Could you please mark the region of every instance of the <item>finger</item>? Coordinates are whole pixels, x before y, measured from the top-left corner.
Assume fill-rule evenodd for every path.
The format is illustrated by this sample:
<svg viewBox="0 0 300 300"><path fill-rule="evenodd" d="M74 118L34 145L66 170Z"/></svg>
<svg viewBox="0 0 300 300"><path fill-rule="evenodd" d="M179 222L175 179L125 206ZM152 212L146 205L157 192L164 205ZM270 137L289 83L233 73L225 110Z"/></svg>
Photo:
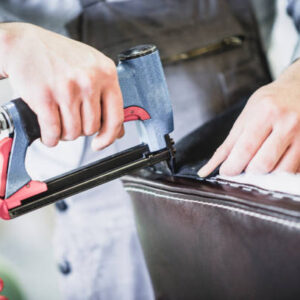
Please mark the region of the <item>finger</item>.
<svg viewBox="0 0 300 300"><path fill-rule="evenodd" d="M110 87L106 89L103 93L101 105L102 117L102 123L101 128L98 135L94 139L92 143L92 148L95 150L99 150L104 148L111 144L115 140L119 134L122 125L124 120L123 105L122 95L117 79L116 79Z"/></svg>
<svg viewBox="0 0 300 300"><path fill-rule="evenodd" d="M270 135L263 144L258 151L249 164L246 170L247 173L257 173L262 174L270 172L274 169L276 165L280 160L283 154L287 149L290 144L291 140L286 135L282 128L278 128L274 129Z"/></svg>
<svg viewBox="0 0 300 300"><path fill-rule="evenodd" d="M101 82L98 75L91 70L91 73L87 74L82 74L77 77L81 92L82 103L81 108L82 133L84 135L88 136L94 134L100 130L101 122L101 85L100 87Z"/></svg>
<svg viewBox="0 0 300 300"><path fill-rule="evenodd" d="M124 124L123 126L122 124L121 129L117 137L119 139L123 137L125 133Z"/></svg>
<svg viewBox="0 0 300 300"><path fill-rule="evenodd" d="M208 162L198 171L198 175L203 178L208 176L211 173L227 158L237 139L239 134L239 128L235 128L233 127L231 131L225 140L220 147L216 150L214 154Z"/></svg>
<svg viewBox="0 0 300 300"><path fill-rule="evenodd" d="M37 105L35 109L33 106L33 109L37 115L41 133L41 140L46 146L51 147L57 145L61 135L61 123L59 109L55 102L49 102L42 105Z"/></svg>
<svg viewBox="0 0 300 300"><path fill-rule="evenodd" d="M283 155L281 159L275 168L274 171L282 172L286 172L297 173L300 163L300 142L293 142Z"/></svg>
<svg viewBox="0 0 300 300"><path fill-rule="evenodd" d="M214 154L210 159L198 172L198 176L202 177L206 177L214 171L228 156L239 136L243 130L245 117L244 116L246 113L246 107L241 113L234 123L234 124L227 137L220 147L216 150Z"/></svg>
<svg viewBox="0 0 300 300"><path fill-rule="evenodd" d="M65 78L61 84L57 86L57 92L54 96L55 100L59 107L60 116L61 122L61 140L73 140L80 136L82 131L81 124L81 109L80 111L81 103L81 91L77 81L73 79L69 79Z"/></svg>
<svg viewBox="0 0 300 300"><path fill-rule="evenodd" d="M81 119L80 110L80 106L79 104L69 105L65 105L61 104L59 108L60 108L60 112L62 125L62 135L61 139L63 140L70 141L75 139L81 135L82 130Z"/></svg>
<svg viewBox="0 0 300 300"><path fill-rule="evenodd" d="M201 177L205 178L206 177L210 174L226 159L230 152L233 145L233 143L230 143L225 141L215 152L213 156L210 159L198 172L198 176Z"/></svg>
<svg viewBox="0 0 300 300"><path fill-rule="evenodd" d="M252 158L270 133L272 129L271 123L263 124L264 119L257 119L250 124L246 127L234 146L227 159L225 160L220 169L220 174L223 175L232 176L240 174L246 167Z"/></svg>
<svg viewBox="0 0 300 300"><path fill-rule="evenodd" d="M93 97L89 99L83 100L81 107L82 132L83 134L87 136L92 135L99 131L100 130L101 118L100 94L100 92L97 92Z"/></svg>

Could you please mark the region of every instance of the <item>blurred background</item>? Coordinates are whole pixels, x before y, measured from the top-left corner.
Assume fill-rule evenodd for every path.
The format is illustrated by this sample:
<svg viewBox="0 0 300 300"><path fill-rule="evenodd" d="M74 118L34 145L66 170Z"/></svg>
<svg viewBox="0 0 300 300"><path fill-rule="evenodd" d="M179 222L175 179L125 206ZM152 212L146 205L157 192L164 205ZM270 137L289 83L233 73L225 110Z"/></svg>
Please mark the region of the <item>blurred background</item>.
<svg viewBox="0 0 300 300"><path fill-rule="evenodd" d="M53 253L53 236L55 225L54 211L53 206L42 209L38 211L7 222L0 220L0 276L4 279L7 289L11 287L13 294L10 300L26 299L35 300L57 300L61 299L59 292L58 277L59 275ZM297 38L297 33L290 19L286 14L285 8L286 0L277 0L277 16L271 38L268 56L274 78L276 78L280 73L290 62L292 54ZM14 95L8 79L0 80L0 104L12 99ZM18 287L22 296L18 296Z"/></svg>
<svg viewBox="0 0 300 300"><path fill-rule="evenodd" d="M59 274L57 270L57 264L54 259L53 248L53 237L55 226L54 209L52 205L37 211L9 221L4 221L0 220L0 278L4 279L5 287L4 292L8 292L10 296L10 300L40 300L61 299L59 292L58 281ZM0 80L0 105L15 98L14 93L11 87L8 79Z"/></svg>

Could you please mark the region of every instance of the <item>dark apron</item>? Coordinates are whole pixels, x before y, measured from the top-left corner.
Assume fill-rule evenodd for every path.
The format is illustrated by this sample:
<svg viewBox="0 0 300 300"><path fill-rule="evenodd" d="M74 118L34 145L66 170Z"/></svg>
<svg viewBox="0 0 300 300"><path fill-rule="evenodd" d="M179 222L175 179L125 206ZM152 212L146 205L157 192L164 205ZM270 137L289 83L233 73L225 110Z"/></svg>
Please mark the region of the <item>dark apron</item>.
<svg viewBox="0 0 300 300"><path fill-rule="evenodd" d="M118 53L125 49L136 45L153 43L159 48L163 63L174 108L175 126L175 138L179 138L186 134L242 98L246 98L258 88L271 80L269 72L261 46L256 22L249 1L231 0L190 0L186 1L178 0L134 0L106 2L107 1L82 0L83 11L81 17L69 26L71 36L98 49L110 57L116 60ZM193 122L188 126L182 111L186 111L187 118L196 111Z"/></svg>

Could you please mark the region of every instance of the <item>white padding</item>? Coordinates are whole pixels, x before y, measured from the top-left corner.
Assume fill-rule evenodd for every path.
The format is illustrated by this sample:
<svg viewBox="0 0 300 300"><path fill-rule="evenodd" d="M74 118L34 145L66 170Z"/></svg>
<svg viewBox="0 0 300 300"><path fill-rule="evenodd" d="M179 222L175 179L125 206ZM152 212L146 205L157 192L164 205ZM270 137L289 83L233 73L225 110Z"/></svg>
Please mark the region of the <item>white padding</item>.
<svg viewBox="0 0 300 300"><path fill-rule="evenodd" d="M281 192L300 196L300 174L282 173L272 173L263 175L253 174L245 174L247 173L236 176L219 176L216 178L226 180L237 183L251 185L271 191L276 192Z"/></svg>

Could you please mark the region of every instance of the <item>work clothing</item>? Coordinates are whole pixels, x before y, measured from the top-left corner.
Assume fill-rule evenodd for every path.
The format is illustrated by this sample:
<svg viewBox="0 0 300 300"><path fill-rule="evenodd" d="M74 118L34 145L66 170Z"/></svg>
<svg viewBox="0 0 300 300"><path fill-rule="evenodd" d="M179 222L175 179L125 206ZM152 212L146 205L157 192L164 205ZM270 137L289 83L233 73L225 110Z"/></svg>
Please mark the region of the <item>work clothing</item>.
<svg viewBox="0 0 300 300"><path fill-rule="evenodd" d="M173 136L177 140L220 112L232 105L232 101L270 81L270 77L260 43L255 20L248 1L232 0L205 0L174 1L158 0L102 1L82 0L81 5L76 1L16 1L2 0L0 8L14 16L14 20L26 20L69 35L93 46L114 59L120 51L137 44L152 43L157 45L164 62L164 68L174 109L175 130ZM117 180L65 200L57 205L57 233L56 238L58 266L61 272L64 299L125 299L153 299L152 287L137 236L129 198L122 188L120 181ZM80 138L74 142L62 143L55 149L48 149L40 144L33 145L29 155L30 173L37 178L46 178L106 156L138 143L137 135L132 125L128 123L126 136L114 145L97 153L92 152L90 148L91 137ZM194 49L207 53L186 60L177 59L179 54L185 54ZM217 46L219 51L210 51L211 46ZM68 16L66 25L63 15ZM10 17L2 19L7 21Z"/></svg>

